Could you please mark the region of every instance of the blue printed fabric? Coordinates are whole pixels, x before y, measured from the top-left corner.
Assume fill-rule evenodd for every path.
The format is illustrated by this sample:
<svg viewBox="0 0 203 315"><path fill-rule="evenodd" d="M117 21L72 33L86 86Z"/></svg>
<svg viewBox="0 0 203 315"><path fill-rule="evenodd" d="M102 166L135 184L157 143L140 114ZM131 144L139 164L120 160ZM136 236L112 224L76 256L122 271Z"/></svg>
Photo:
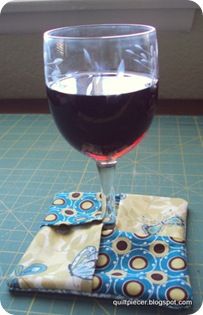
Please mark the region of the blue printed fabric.
<svg viewBox="0 0 203 315"><path fill-rule="evenodd" d="M100 245L98 261L97 260L96 269L93 281L93 292L100 294L110 295L119 298L130 298L146 300L151 299L151 300L174 301L171 305L176 308L188 306L187 301L192 301L192 291L189 279L187 264L187 256L184 242L172 237L150 235L146 237L139 237L134 233L124 232L116 229L103 231Z"/></svg>
<svg viewBox="0 0 203 315"><path fill-rule="evenodd" d="M72 192L68 193L65 192L56 194L47 214L46 214L42 223L42 226L50 226L54 225L54 226L63 224L68 225L75 225L87 223L94 221L100 221L103 219L105 214L102 211L102 202L101 204L102 198L101 193L90 193Z"/></svg>
<svg viewBox="0 0 203 315"><path fill-rule="evenodd" d="M116 220L114 211L110 214L102 210L102 193L84 192L62 192L55 195L52 204L49 209L45 216L41 226L54 226L63 224L68 225L75 225L84 224L95 221L100 222L102 221L106 226L108 225L110 226L115 223ZM123 196L123 194L119 194L115 196L116 200L115 200L117 205Z"/></svg>

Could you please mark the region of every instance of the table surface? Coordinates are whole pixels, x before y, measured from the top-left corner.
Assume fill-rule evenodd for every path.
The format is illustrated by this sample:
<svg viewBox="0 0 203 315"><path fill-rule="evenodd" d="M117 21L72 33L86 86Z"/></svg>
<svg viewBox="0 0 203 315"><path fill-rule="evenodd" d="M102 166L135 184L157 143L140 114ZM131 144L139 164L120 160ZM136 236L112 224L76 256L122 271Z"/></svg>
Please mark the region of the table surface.
<svg viewBox="0 0 203 315"><path fill-rule="evenodd" d="M122 306L113 306L111 300L85 298L72 296L57 296L41 294L10 294L7 288L6 279L20 259L39 228L41 220L51 201L54 194L61 191L100 191L100 186L94 161L87 158L70 147L58 132L50 115L39 115L0 115L0 299L3 306L8 312L14 315L62 315L71 314L95 315L102 314L109 315L132 314L136 315L143 314L172 314L174 311L154 307ZM134 150L119 160L116 178L116 191L143 194L180 197L189 200L189 212L187 232L187 243L190 273L192 282L194 297L193 310L182 311L178 314L190 314L195 312L201 307L203 296L203 238L202 234L203 214L202 208L203 200L203 116L156 116L147 135L141 144Z"/></svg>

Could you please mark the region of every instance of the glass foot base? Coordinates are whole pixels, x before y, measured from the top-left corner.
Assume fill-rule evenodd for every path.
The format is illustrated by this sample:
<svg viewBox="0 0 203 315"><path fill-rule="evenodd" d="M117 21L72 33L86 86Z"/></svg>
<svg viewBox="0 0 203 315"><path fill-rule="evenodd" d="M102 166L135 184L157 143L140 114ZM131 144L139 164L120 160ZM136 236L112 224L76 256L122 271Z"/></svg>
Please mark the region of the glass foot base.
<svg viewBox="0 0 203 315"><path fill-rule="evenodd" d="M113 210L109 211L107 210L105 213L105 215L103 221L103 229L113 229L115 227L116 223L116 215L115 211L111 211Z"/></svg>

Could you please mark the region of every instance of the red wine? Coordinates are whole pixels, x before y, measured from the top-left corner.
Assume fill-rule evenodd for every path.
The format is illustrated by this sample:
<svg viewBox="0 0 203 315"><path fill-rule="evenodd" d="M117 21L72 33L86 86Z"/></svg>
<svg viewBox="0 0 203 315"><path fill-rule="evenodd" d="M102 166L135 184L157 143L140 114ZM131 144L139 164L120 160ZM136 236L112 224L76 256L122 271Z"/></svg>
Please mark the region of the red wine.
<svg viewBox="0 0 203 315"><path fill-rule="evenodd" d="M50 109L54 117L57 126L64 137L71 145L80 151L97 160L107 160L119 157L134 147L142 138L149 126L153 117L156 97L157 93L157 85L155 86L150 77L137 74L126 74L121 76L117 76L113 73L102 74L100 75L92 73L81 73L74 76L61 79L47 87L47 92Z"/></svg>

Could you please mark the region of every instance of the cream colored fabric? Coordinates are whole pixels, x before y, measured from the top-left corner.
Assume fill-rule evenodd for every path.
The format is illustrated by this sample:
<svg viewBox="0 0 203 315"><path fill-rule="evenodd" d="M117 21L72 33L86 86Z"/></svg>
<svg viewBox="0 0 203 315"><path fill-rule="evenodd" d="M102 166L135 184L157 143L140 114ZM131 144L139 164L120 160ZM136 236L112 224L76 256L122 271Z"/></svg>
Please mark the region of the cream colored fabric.
<svg viewBox="0 0 203 315"><path fill-rule="evenodd" d="M83 277L71 275L70 269L74 261L77 263L76 257L82 256L78 262L79 265L74 267L80 270L86 266L90 258L92 263L88 272L91 272L93 277L99 248L102 225L100 222L99 224L70 227L65 226L49 227L45 227L41 228L24 255L20 261L19 265L27 266L31 266L37 264L48 267L45 271L38 274L19 276L18 280L21 288L24 289L40 288L49 289L67 290L91 292L92 288L92 280L88 279L87 274L85 279L85 274ZM91 255L95 258L93 262L90 256ZM88 249L85 254L84 249ZM93 248L95 252L91 252ZM92 278L90 274L89 277Z"/></svg>
<svg viewBox="0 0 203 315"><path fill-rule="evenodd" d="M179 198L172 198L155 196L139 195L127 194L124 199L121 199L118 210L117 219L117 227L121 230L135 233L141 236L145 236L149 234L153 234L176 237L184 240L185 238L186 225L187 207L188 203L184 200Z"/></svg>

